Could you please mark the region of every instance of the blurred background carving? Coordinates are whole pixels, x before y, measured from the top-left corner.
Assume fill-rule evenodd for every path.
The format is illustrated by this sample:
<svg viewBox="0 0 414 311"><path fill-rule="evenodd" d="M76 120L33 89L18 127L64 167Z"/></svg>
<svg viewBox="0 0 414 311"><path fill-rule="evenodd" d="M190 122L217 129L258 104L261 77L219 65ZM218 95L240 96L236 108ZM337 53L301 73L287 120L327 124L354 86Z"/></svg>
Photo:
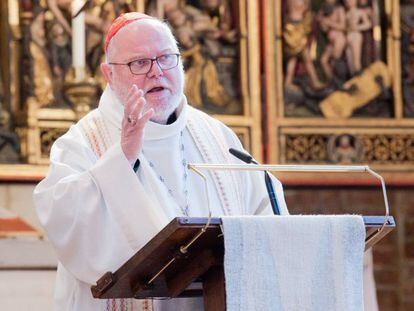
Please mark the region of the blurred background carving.
<svg viewBox="0 0 414 311"><path fill-rule="evenodd" d="M95 107L105 84L98 65L105 60L103 46L105 33L115 17L123 13L139 9L165 20L171 25L179 43L186 72L186 95L192 104L209 113L216 114L227 124L243 131L245 143L251 146L253 152L260 158L261 145L259 75L259 29L256 17L258 10L257 4L248 4L252 9L248 10L243 3L243 11L240 15L241 4L234 1L146 1L124 0L120 1L106 0L9 0L4 6L10 21L2 24L1 31L8 40L1 41L6 59L4 73L8 78L9 95L6 99L14 109L6 109L12 122L12 130L17 136L18 156L17 163L47 164L49 148L55 139L87 112ZM253 72L254 78L248 76Z"/></svg>
<svg viewBox="0 0 414 311"><path fill-rule="evenodd" d="M186 71L186 94L190 103L210 113L231 114L243 114L240 89L238 84L240 72L239 67L239 33L237 29L236 6L234 1L219 0L177 1L149 1L147 12L153 15L168 21L174 30L175 34L180 45Z"/></svg>
<svg viewBox="0 0 414 311"><path fill-rule="evenodd" d="M384 20L384 7L379 1L363 0L325 0L319 1L297 0L283 2L284 15L283 26L283 51L285 106L286 116L295 117L302 117L323 116L327 118L350 117L390 117L393 115L390 90L390 74L386 65L384 33L388 26L380 24L380 20Z"/></svg>

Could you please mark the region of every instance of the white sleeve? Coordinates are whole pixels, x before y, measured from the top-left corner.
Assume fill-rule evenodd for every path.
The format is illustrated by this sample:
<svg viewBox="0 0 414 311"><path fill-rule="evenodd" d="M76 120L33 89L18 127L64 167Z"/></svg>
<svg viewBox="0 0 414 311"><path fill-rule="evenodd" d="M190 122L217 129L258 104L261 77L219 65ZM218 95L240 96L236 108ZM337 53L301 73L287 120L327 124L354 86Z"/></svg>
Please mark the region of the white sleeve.
<svg viewBox="0 0 414 311"><path fill-rule="evenodd" d="M101 158L97 159L91 150L86 146L82 134L73 126L69 132L56 141L51 150L50 167L47 177L38 184L34 192L34 199L39 218L46 231L48 236L56 251L59 260L77 279L93 285L106 271L114 271L155 235L166 223L166 216L158 209L154 207L152 202L146 194L142 185L123 153L119 143L111 147Z"/></svg>

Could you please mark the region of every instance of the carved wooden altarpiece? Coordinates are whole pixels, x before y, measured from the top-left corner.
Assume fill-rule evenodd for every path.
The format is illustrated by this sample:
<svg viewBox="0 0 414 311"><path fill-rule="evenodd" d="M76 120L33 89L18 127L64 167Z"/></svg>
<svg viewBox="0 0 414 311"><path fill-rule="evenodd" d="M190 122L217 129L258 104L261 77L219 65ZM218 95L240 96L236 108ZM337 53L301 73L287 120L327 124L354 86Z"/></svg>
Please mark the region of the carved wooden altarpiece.
<svg viewBox="0 0 414 311"><path fill-rule="evenodd" d="M265 82L267 120L267 160L272 163L291 164L349 164L364 163L384 172L398 172L409 173L414 171L414 120L407 115L401 95L400 6L399 1L387 0L336 1L316 0L264 0L262 13L264 17L262 25L264 41Z"/></svg>
<svg viewBox="0 0 414 311"><path fill-rule="evenodd" d="M0 158L0 174L3 180L37 180L45 175L51 144L86 112L95 107L104 85L98 66L103 59L103 39L110 22L121 13L134 10L143 11L166 20L171 26L179 44L186 72L186 95L191 104L216 117L233 128L246 147L260 160L262 153L260 83L260 71L259 4L255 1L220 1L216 4L205 1L153 1L135 0L117 1L99 0L87 2L84 10L86 17L86 77L81 81L75 81L72 65L71 36L71 1L45 0L9 0L1 2L1 23L0 27L1 45L0 113L2 117L0 137L10 145L8 154L13 154L13 160Z"/></svg>

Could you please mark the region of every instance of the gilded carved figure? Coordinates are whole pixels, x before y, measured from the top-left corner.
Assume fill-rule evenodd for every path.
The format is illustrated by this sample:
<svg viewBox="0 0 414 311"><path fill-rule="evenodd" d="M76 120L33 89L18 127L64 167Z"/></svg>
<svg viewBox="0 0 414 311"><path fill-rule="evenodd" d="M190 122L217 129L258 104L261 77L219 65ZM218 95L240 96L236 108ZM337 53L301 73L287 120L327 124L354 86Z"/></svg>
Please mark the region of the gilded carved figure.
<svg viewBox="0 0 414 311"><path fill-rule="evenodd" d="M218 0L178 1L163 1L149 2L147 8L148 13L168 20L173 28L180 45L186 71L186 88L185 92L188 99L194 106L201 107L206 111L214 113L241 114L242 110L239 87L238 50L238 32L235 26L235 22L232 12L232 6L230 1Z"/></svg>
<svg viewBox="0 0 414 311"><path fill-rule="evenodd" d="M346 10L346 27L347 33L346 37L347 41L346 55L348 63L349 68L351 75L354 75L362 70L361 57L363 38L362 32L370 28L371 28L371 22L368 15L365 10L358 7L357 0L345 0Z"/></svg>
<svg viewBox="0 0 414 311"><path fill-rule="evenodd" d="M328 147L327 145L328 153L329 162L330 161L336 164L349 165L357 163L361 160L362 154L362 146L357 138L346 134L336 136L331 136L328 142Z"/></svg>
<svg viewBox="0 0 414 311"><path fill-rule="evenodd" d="M49 63L50 55L47 49L47 40L45 30L45 12L42 8L38 7L33 11L33 20L30 26L30 36L31 40L29 45L29 49L32 60L32 74L31 78L33 90L33 94L39 107L43 107L51 105L55 99L53 89L53 78Z"/></svg>
<svg viewBox="0 0 414 311"><path fill-rule="evenodd" d="M284 54L287 61L286 66L285 81L284 83L286 88L292 87L296 68L299 57L303 62L306 72L309 76L309 82L312 88L316 90L320 89L324 86L317 75L313 62L310 55L309 41L312 29L313 15L310 9L310 5L309 0L293 0L287 2L287 17L285 22L283 31L284 47Z"/></svg>
<svg viewBox="0 0 414 311"><path fill-rule="evenodd" d="M325 0L317 14L317 20L320 26L320 28L326 35L328 41L322 54L320 60L322 68L327 79L332 79L334 75L331 63L340 60L341 57L346 46L346 16L344 7L336 0Z"/></svg>
<svg viewBox="0 0 414 311"><path fill-rule="evenodd" d="M61 90L67 74L71 67L72 62L70 37L64 30L63 26L59 23L56 22L51 25L49 33L49 41L50 61L52 69L54 80L54 92L58 102L63 102Z"/></svg>

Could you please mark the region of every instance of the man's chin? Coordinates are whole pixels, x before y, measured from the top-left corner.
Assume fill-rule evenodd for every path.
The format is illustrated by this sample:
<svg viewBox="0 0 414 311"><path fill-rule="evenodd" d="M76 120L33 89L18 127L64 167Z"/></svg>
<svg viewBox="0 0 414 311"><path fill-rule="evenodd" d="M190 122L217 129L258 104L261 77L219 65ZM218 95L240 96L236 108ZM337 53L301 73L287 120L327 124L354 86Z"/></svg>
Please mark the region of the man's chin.
<svg viewBox="0 0 414 311"><path fill-rule="evenodd" d="M149 120L152 122L160 124L166 124L168 119L171 114L167 115L168 114L157 114L159 115L155 115Z"/></svg>
<svg viewBox="0 0 414 311"><path fill-rule="evenodd" d="M154 115L151 119L151 121L156 123L165 124L172 113L177 109L178 105L177 103L169 103L164 105L150 104L149 107L153 107L154 109Z"/></svg>

